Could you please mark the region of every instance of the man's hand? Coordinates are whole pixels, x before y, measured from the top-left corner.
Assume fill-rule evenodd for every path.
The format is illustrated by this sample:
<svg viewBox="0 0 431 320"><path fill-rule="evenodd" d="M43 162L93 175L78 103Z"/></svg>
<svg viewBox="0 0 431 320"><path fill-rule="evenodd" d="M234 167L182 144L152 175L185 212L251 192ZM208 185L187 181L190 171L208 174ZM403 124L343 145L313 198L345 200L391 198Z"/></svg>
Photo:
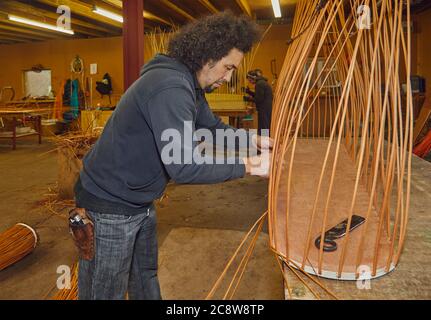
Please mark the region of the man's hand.
<svg viewBox="0 0 431 320"><path fill-rule="evenodd" d="M252 175L256 176L265 177L265 178L269 177L271 163L272 153L267 150L263 152L259 155L248 157L242 158L246 168L246 173Z"/></svg>
<svg viewBox="0 0 431 320"><path fill-rule="evenodd" d="M271 138L267 136L265 136L253 135L251 140L254 147L261 151L268 150L272 150L274 144L274 140Z"/></svg>

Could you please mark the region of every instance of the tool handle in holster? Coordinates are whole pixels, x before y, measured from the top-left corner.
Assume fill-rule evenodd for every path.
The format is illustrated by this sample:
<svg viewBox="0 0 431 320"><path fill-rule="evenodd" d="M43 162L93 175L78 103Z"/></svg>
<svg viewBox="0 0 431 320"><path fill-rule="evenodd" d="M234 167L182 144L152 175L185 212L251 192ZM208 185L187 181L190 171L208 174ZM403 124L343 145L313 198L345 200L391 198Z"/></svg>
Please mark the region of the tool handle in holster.
<svg viewBox="0 0 431 320"><path fill-rule="evenodd" d="M85 208L75 208L69 212L69 229L75 244L78 249L79 253L81 259L88 260L92 260L94 256L94 227L93 223L87 214ZM78 214L82 221L80 224L72 223L73 218L77 216Z"/></svg>

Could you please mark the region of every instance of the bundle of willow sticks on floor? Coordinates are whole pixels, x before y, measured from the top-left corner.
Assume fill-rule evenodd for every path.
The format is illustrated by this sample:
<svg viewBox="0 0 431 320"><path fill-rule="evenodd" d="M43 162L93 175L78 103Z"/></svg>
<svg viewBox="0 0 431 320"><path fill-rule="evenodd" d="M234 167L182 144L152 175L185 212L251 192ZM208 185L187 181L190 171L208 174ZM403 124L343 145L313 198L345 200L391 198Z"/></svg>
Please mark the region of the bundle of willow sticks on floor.
<svg viewBox="0 0 431 320"><path fill-rule="evenodd" d="M32 228L27 225L19 223L0 234L0 271L15 263L33 251L36 246L37 242L37 237L36 233Z"/></svg>
<svg viewBox="0 0 431 320"><path fill-rule="evenodd" d="M57 146L58 154L58 163L59 167L58 176L58 193L59 199L65 200L68 199L73 199L74 194L73 189L75 183L82 166L82 159L92 146L98 140L99 133L92 131L87 133L79 132L72 132L65 135L57 136L55 142Z"/></svg>
<svg viewBox="0 0 431 320"><path fill-rule="evenodd" d="M76 132L71 132L67 134L63 135L56 136L55 142L58 148L63 149L67 149L71 152L74 157L81 160L91 147L97 140L99 136L99 132L88 132L74 131Z"/></svg>
<svg viewBox="0 0 431 320"><path fill-rule="evenodd" d="M78 263L76 263L72 266L70 284L70 288L66 288L59 290L55 296L54 295L53 300L78 300Z"/></svg>

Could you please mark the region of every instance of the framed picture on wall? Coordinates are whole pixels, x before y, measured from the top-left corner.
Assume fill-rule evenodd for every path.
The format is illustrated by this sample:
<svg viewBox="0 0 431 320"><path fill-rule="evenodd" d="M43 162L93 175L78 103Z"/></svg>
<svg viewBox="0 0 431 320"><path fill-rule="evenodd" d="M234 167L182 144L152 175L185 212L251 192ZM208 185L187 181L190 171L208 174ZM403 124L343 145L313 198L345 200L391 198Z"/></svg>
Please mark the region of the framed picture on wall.
<svg viewBox="0 0 431 320"><path fill-rule="evenodd" d="M42 70L24 70L23 78L24 80L24 90L25 96L36 97L49 96L51 92L52 88L51 79L51 69L44 69Z"/></svg>

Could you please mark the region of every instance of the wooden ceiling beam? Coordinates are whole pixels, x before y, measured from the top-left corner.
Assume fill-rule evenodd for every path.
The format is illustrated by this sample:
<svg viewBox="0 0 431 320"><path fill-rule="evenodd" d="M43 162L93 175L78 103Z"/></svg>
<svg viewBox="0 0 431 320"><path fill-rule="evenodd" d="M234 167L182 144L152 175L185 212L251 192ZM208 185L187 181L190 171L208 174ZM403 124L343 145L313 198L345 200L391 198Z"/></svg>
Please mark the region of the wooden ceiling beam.
<svg viewBox="0 0 431 320"><path fill-rule="evenodd" d="M20 42L12 41L4 40L0 39L0 45L7 45L16 44Z"/></svg>
<svg viewBox="0 0 431 320"><path fill-rule="evenodd" d="M0 27L0 35L14 37L21 40L30 41L35 41L33 40L39 41L43 41L48 39L40 37L39 37L32 35L33 36L22 34L18 34L15 32L13 32L13 33L9 31L3 30Z"/></svg>
<svg viewBox="0 0 431 320"><path fill-rule="evenodd" d="M199 0L200 3L204 6L212 13L217 13L220 11L212 5L209 0Z"/></svg>
<svg viewBox="0 0 431 320"><path fill-rule="evenodd" d="M21 10L31 9L42 14L43 16L51 18L56 20L59 15L54 8L46 4L40 3L34 1L30 4L25 0L17 0L21 3L14 5L18 8L21 8ZM77 18L77 15L73 15L72 11L72 20L71 22L74 27L76 25L95 30L108 34L114 32L118 32L118 28L109 28L85 21Z"/></svg>
<svg viewBox="0 0 431 320"><path fill-rule="evenodd" d="M12 35L12 37L3 35L0 35L0 41L4 40L9 41L20 43L27 42L27 40L19 39L17 37L13 37Z"/></svg>
<svg viewBox="0 0 431 320"><path fill-rule="evenodd" d="M36 30L32 30L25 28L10 25L6 24L6 20L4 24L0 22L0 30L3 30L12 31L17 34L27 35L31 37L36 37L40 38L51 39L57 37L57 34L50 34L42 32L40 32Z"/></svg>
<svg viewBox="0 0 431 320"><path fill-rule="evenodd" d="M145 19L147 19L155 22L162 23L169 26L174 26L174 24L160 17L149 12L145 10L143 12L144 22L145 24Z"/></svg>
<svg viewBox="0 0 431 320"><path fill-rule="evenodd" d="M59 37L67 36L66 35L56 31L48 29L30 25L25 24L9 20L5 20L7 21L3 21L3 22L16 28L25 29L30 30L36 32L40 34L46 35L46 37L48 37L52 39L61 38ZM68 35L68 37L73 37L73 35Z"/></svg>
<svg viewBox="0 0 431 320"><path fill-rule="evenodd" d="M84 2L75 0L76 1L66 0L61 0L61 4L69 6L72 12L72 17L74 13L75 14L95 20L98 23L102 23L122 30L122 23L102 16L93 12L93 6L89 3ZM38 2L43 3L49 5L56 8L59 4L56 0L37 0Z"/></svg>
<svg viewBox="0 0 431 320"><path fill-rule="evenodd" d="M108 4L115 6L120 9L122 9L122 2L124 1L120 0L98 0Z"/></svg>
<svg viewBox="0 0 431 320"><path fill-rule="evenodd" d="M31 11L25 12L9 6L2 3L0 7L8 13L14 15L33 20L38 21L49 24L56 27L57 20L41 15L37 14L37 12L31 13ZM72 22L72 30L76 33L78 33L95 37L99 37L106 36L106 33L103 33L94 29L75 25ZM29 28L38 30L49 33L53 33L57 35L65 37L66 35L56 31L29 25L9 20L6 20L9 22L19 26L25 26ZM71 38L71 35L66 37ZM42 16L43 22L41 19Z"/></svg>
<svg viewBox="0 0 431 320"><path fill-rule="evenodd" d="M173 26L173 23L172 23L161 17L147 10L143 10L144 23L144 25L146 20L148 20L159 23L162 23L169 26ZM121 0L95 0L93 1L97 4L109 4L114 6L118 8L118 9L122 9L123 4Z"/></svg>
<svg viewBox="0 0 431 320"><path fill-rule="evenodd" d="M144 19L144 27L155 28L157 28L161 26L161 24L148 19L147 20L145 23L145 17Z"/></svg>
<svg viewBox="0 0 431 320"><path fill-rule="evenodd" d="M45 33L55 34L57 39L58 38L71 38L75 37L72 35L68 35L60 32L39 27L25 24L13 21L8 21L12 24L16 26L25 26L33 30L38 30ZM88 28L74 26L72 29L74 32L79 34L91 36L95 37L99 37L106 36L106 34L95 31ZM47 19L44 22L55 26L56 21L52 21L51 19ZM26 18L36 20L37 22L37 18L31 17L26 17Z"/></svg>
<svg viewBox="0 0 431 320"><path fill-rule="evenodd" d="M168 0L161 0L159 1L167 7L184 17L191 21L195 21L197 19L195 18L182 9Z"/></svg>
<svg viewBox="0 0 431 320"><path fill-rule="evenodd" d="M243 12L247 15L251 17L252 16L252 12L250 6L248 2L248 0L236 0L236 2Z"/></svg>

